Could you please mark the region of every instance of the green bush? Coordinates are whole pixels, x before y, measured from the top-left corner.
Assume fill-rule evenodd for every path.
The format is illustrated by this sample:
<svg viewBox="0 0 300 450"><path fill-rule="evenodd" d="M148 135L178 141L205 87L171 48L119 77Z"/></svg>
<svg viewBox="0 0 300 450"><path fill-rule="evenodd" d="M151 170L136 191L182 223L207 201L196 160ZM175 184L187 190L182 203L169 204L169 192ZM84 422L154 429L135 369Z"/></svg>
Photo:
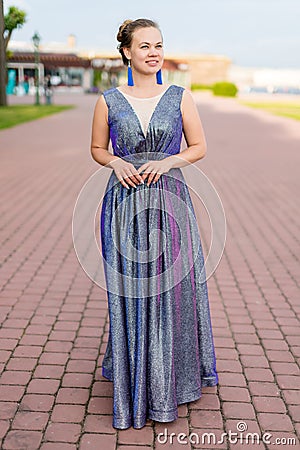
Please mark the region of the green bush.
<svg viewBox="0 0 300 450"><path fill-rule="evenodd" d="M235 97L238 91L238 89L234 83L228 82L217 82L213 84L212 89L214 95L221 96Z"/></svg>
<svg viewBox="0 0 300 450"><path fill-rule="evenodd" d="M192 83L191 85L191 89L192 91L199 90L212 90L212 85L209 85L197 83Z"/></svg>
<svg viewBox="0 0 300 450"><path fill-rule="evenodd" d="M94 70L93 75L93 86L96 87L100 87L101 82L102 78L102 74L101 71L97 70Z"/></svg>

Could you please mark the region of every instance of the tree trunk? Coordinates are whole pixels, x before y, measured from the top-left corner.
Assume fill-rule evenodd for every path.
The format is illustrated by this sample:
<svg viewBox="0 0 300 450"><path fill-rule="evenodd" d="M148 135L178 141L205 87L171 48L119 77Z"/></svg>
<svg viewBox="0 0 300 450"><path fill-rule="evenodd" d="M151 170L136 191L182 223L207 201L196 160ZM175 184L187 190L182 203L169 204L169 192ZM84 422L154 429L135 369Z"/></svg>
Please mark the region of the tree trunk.
<svg viewBox="0 0 300 450"><path fill-rule="evenodd" d="M0 106L7 106L6 87L6 75L7 71L6 64L6 54L4 38L4 19L3 0L0 0Z"/></svg>

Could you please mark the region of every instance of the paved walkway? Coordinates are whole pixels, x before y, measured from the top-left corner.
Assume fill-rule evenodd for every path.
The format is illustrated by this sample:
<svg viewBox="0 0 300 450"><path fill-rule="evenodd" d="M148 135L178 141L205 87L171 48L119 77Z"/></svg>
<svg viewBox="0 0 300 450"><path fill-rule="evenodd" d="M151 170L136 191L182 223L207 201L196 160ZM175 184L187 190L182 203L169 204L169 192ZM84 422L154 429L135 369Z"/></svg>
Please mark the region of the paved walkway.
<svg viewBox="0 0 300 450"><path fill-rule="evenodd" d="M108 318L105 291L101 290L88 279L78 263L72 244L71 223L73 208L81 187L98 166L90 157L89 149L92 112L97 97L77 94L71 98L57 97L56 102L77 102L76 109L0 132L2 181L1 188L1 258L4 262L1 269L0 338L0 438L2 449L83 450L128 450L216 448L227 449L300 448L298 443L286 445L284 439L299 437L300 423L299 358L300 354L299 301L299 201L300 132L299 122L274 116L239 105L232 99L213 98L206 94L196 94L208 144L208 154L198 165L216 186L225 208L228 230L225 252L216 272L208 284L220 382L218 387L203 389L203 398L179 407L180 419L170 424L150 422L141 430L130 429L118 431L112 428L112 384L101 377L101 364L108 336ZM203 432L215 433L217 439L225 432L237 432L237 422L241 432L271 433L264 438L271 443L248 444L225 441L216 445L201 443ZM157 437L167 426L168 434L175 433L164 445ZM203 243L209 239L209 225L203 220ZM187 433L181 439L186 445L178 443L178 433Z"/></svg>

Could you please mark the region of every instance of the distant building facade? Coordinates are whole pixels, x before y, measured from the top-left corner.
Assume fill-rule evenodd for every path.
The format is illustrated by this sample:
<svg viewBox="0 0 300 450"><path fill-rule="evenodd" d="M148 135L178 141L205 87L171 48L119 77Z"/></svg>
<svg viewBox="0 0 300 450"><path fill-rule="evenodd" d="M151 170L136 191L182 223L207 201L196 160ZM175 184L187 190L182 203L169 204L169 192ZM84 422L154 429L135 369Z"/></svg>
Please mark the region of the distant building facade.
<svg viewBox="0 0 300 450"><path fill-rule="evenodd" d="M40 46L39 80L42 85L44 76L50 75L52 84L61 89L66 88L81 88L85 90L90 90L96 87L103 90L113 85L126 82L127 70L122 61L120 55L115 52L87 51L78 49L76 45L76 39L74 35L69 35L67 43L54 43ZM230 61L227 57L215 55L171 55L165 54L163 69L163 82L178 84L190 88L192 84L211 84L216 81L223 81L227 78ZM14 79L16 88L29 80L32 87L35 82L35 64L34 53L32 45L27 43L20 43L12 41L9 46L11 55L7 62L8 70L8 78Z"/></svg>
<svg viewBox="0 0 300 450"><path fill-rule="evenodd" d="M197 55L187 55L185 58L187 64L188 64L190 76L190 81L191 85L195 85L199 84L206 85L211 85L219 81L228 81L228 72L231 65L231 59L225 56L221 55L210 55L201 54ZM175 58L176 61L176 55Z"/></svg>

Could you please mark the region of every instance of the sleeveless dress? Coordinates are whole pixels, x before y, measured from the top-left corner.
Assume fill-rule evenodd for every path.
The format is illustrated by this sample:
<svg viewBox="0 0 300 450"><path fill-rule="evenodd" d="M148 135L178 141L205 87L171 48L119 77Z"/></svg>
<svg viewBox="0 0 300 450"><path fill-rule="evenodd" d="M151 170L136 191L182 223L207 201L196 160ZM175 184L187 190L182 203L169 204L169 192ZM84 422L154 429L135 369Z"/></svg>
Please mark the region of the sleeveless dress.
<svg viewBox="0 0 300 450"><path fill-rule="evenodd" d="M178 167L162 175L156 183L149 186L145 183L127 189L119 182L113 170L108 181L103 199L100 217L100 236L106 281L109 315L109 337L102 365L102 375L113 383L113 427L119 429L142 428L148 419L163 422L170 422L178 418L178 405L200 399L203 387L216 385L218 380L210 314L207 285L203 279L204 261L199 231L197 227L192 201L183 174ZM137 99L121 92L118 88L114 87L102 92L108 108L108 120L113 153L131 163L137 168L147 161L161 159L180 152L183 128L180 108L184 87L171 84L163 93L150 99Z"/></svg>

